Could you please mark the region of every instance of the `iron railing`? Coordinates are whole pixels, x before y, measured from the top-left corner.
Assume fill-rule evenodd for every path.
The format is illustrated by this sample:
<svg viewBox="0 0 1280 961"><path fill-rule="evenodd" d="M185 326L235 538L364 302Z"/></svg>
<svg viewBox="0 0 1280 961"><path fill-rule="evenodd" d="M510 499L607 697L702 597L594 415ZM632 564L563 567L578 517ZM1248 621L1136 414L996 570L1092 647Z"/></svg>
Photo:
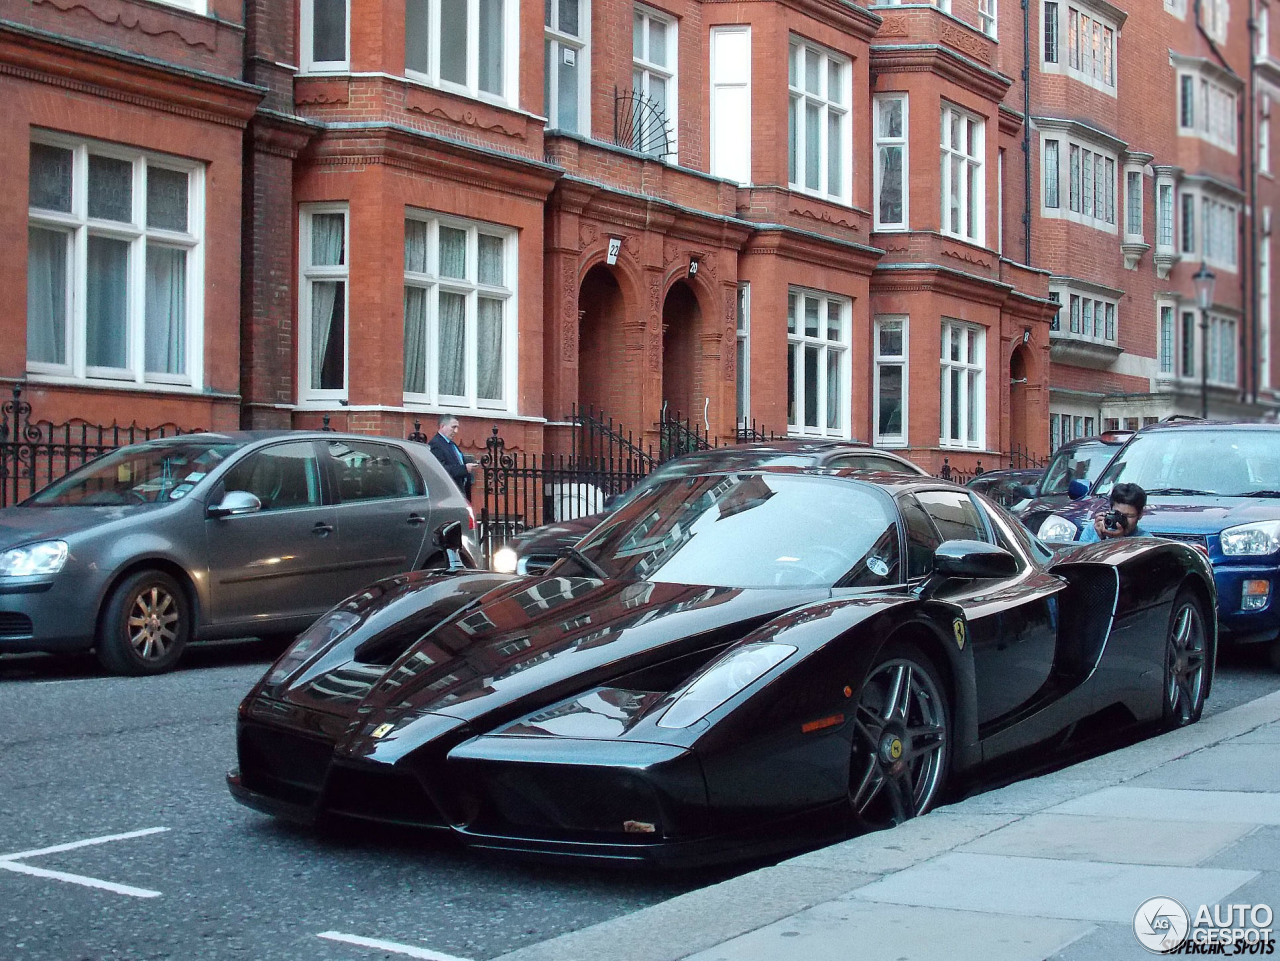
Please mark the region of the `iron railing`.
<svg viewBox="0 0 1280 961"><path fill-rule="evenodd" d="M620 90L614 87L614 143L622 147L660 159L666 159L673 156L671 123L662 107L651 98L638 91L629 89Z"/></svg>

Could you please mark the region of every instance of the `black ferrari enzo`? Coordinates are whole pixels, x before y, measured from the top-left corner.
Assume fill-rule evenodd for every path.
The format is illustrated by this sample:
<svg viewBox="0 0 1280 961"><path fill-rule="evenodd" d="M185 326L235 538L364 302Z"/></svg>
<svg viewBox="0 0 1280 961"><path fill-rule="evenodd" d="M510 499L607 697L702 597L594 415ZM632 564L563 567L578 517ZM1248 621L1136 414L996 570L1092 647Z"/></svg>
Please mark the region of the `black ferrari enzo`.
<svg viewBox="0 0 1280 961"><path fill-rule="evenodd" d="M1055 741L1084 719L1171 726L1197 721L1211 685L1216 647L1214 579L1203 555L1181 543L1139 537L1052 554L998 507L962 488L926 477L778 468L690 476L655 486L614 513L540 577L468 571L415 573L383 580L327 613L278 660L239 707L238 768L227 776L235 798L255 808L302 821L342 817L441 829L473 845L526 852L675 864L780 851L912 817L934 805L950 778L1020 749Z"/></svg>

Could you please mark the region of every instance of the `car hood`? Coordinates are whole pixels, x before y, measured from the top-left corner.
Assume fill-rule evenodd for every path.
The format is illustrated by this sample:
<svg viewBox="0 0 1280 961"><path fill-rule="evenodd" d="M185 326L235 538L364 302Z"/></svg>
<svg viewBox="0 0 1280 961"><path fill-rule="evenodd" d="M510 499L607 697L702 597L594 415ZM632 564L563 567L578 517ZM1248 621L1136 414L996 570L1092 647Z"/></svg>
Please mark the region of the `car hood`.
<svg viewBox="0 0 1280 961"><path fill-rule="evenodd" d="M430 716L469 724L479 731L640 670L675 661L667 689L697 669L711 655L782 612L831 596L829 589L744 589L547 576L517 579L490 591L476 602L434 626L409 618L377 635L357 628L338 645L348 654L335 662L332 651L267 695L305 710L400 724ZM382 664L360 653L378 649L395 630L408 630L409 643Z"/></svg>
<svg viewBox="0 0 1280 961"><path fill-rule="evenodd" d="M1280 499L1212 496L1155 496L1148 500L1140 525L1145 530L1152 533L1203 535L1215 534L1227 528L1254 522L1280 519ZM1099 511L1108 510L1109 502L1107 498L1093 497L1074 502L1066 509L1056 512L1080 525Z"/></svg>
<svg viewBox="0 0 1280 961"><path fill-rule="evenodd" d="M115 505L107 506L26 507L16 506L0 510L0 551L26 544L51 539L66 539L84 530L135 518L143 512L154 510L165 505Z"/></svg>

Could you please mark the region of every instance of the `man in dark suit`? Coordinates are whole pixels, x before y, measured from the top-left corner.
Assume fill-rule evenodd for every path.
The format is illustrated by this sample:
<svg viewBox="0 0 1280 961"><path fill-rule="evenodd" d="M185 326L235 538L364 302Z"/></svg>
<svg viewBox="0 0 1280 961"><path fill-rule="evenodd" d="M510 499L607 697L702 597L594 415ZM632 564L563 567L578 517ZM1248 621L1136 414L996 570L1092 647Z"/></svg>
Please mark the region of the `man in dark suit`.
<svg viewBox="0 0 1280 961"><path fill-rule="evenodd" d="M440 418L437 433L429 442L429 447L468 500L471 494L472 474L478 465L473 459L469 460L456 445L455 438L459 430L459 419L455 416L446 414Z"/></svg>

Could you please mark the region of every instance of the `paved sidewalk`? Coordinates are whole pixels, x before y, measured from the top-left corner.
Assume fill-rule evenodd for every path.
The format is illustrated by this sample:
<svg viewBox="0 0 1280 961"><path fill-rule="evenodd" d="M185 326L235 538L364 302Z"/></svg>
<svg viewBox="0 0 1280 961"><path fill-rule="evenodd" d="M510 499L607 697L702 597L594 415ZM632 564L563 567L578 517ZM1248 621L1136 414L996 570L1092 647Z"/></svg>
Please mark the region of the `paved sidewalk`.
<svg viewBox="0 0 1280 961"><path fill-rule="evenodd" d="M1133 916L1143 901L1160 896L1175 898L1194 915L1200 905L1266 903L1280 916L1280 696L1278 692L1175 731L1041 777L1016 783L941 809L889 831L863 836L681 896L653 907L507 954L500 961L891 961L1115 961L1153 957L1134 938Z"/></svg>

